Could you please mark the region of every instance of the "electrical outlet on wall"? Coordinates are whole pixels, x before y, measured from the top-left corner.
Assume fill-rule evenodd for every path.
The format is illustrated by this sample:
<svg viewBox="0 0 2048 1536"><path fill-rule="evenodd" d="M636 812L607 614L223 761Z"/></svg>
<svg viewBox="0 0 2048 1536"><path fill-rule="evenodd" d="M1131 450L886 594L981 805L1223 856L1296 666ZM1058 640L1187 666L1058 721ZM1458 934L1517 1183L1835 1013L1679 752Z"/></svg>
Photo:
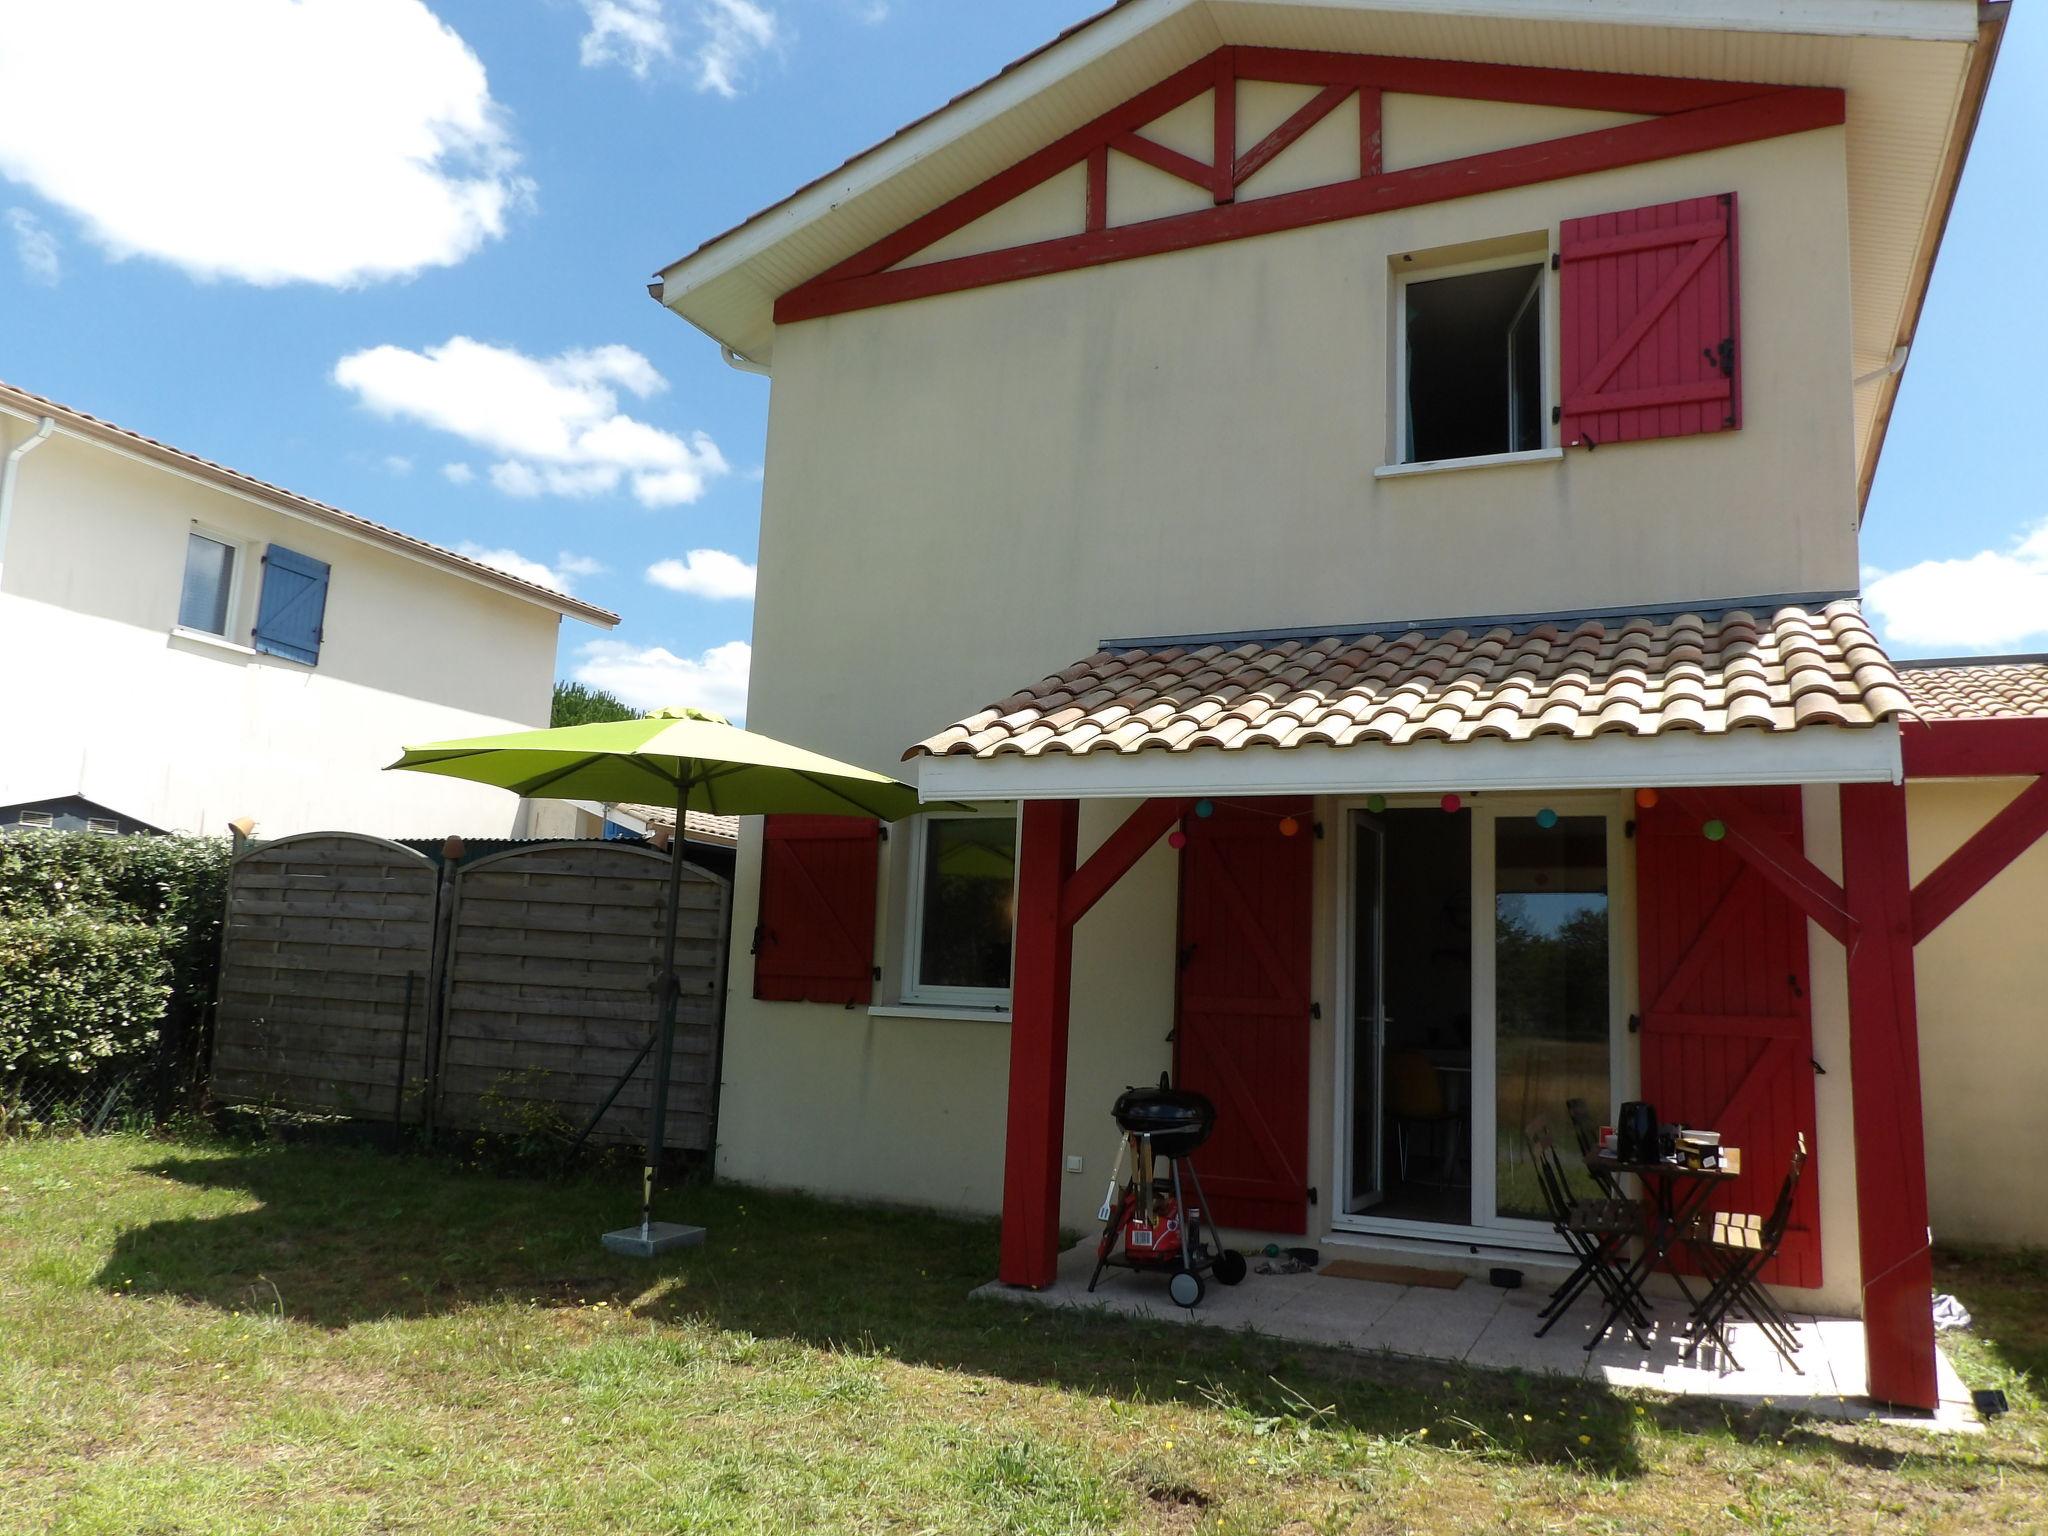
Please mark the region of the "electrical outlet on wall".
<svg viewBox="0 0 2048 1536"><path fill-rule="evenodd" d="M1078 1174L1083 1172L1085 1168L1085 1161L1083 1156L1076 1154L1069 1154L1065 1156L1065 1171L1070 1174Z"/></svg>

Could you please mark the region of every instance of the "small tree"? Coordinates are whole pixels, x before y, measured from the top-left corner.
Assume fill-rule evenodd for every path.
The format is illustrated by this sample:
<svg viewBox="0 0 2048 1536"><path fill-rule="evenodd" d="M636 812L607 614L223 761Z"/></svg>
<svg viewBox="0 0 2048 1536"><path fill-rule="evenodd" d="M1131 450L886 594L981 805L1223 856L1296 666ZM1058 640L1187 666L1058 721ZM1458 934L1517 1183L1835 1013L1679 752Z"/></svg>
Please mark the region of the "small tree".
<svg viewBox="0 0 2048 1536"><path fill-rule="evenodd" d="M557 727L637 719L642 712L631 707L611 693L574 681L562 680L555 684L550 726Z"/></svg>

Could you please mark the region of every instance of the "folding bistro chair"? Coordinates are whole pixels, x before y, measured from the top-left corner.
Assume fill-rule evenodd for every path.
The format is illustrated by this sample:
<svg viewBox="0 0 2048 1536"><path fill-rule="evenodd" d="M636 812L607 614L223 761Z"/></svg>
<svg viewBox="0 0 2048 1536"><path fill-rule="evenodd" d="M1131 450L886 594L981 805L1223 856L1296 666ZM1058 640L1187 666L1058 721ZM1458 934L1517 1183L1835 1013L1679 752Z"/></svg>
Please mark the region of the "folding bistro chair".
<svg viewBox="0 0 2048 1536"><path fill-rule="evenodd" d="M1581 1156L1590 1159L1599 1147L1598 1125L1584 1099L1575 1097L1566 1100L1566 1106ZM1613 1175L1589 1166L1588 1173L1605 1198L1618 1200L1626 1198L1626 1194Z"/></svg>
<svg viewBox="0 0 2048 1536"><path fill-rule="evenodd" d="M1736 1363L1724 1326L1731 1311L1739 1308L1758 1328L1796 1374L1804 1374L1794 1357L1801 1347L1794 1324L1759 1282L1760 1273L1777 1255L1790 1222L1795 1197L1809 1156L1805 1135L1800 1132L1785 1181L1771 1212L1762 1218L1744 1214L1715 1214L1701 1217L1689 1237L1690 1245L1700 1254L1711 1276L1710 1288L1695 1310L1694 1324L1683 1353L1695 1354L1703 1337L1712 1337L1720 1348L1725 1367Z"/></svg>
<svg viewBox="0 0 2048 1536"><path fill-rule="evenodd" d="M1542 1338L1589 1285L1595 1287L1609 1309L1626 1317L1639 1346L1650 1347L1644 1335L1650 1325L1638 1289L1627 1283L1628 1245L1643 1234L1642 1208L1634 1201L1601 1199L1586 1201L1573 1200L1564 1167L1548 1137L1527 1136L1530 1159L1555 1230L1563 1237L1578 1261L1574 1269L1537 1315L1545 1319L1536 1336Z"/></svg>

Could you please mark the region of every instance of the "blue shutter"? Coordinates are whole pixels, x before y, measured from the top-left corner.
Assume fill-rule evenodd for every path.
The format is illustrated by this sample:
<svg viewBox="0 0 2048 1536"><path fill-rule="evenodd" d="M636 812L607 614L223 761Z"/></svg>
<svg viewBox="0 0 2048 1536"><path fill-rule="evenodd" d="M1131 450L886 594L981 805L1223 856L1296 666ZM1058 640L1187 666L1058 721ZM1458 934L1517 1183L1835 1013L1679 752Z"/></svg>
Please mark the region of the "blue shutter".
<svg viewBox="0 0 2048 1536"><path fill-rule="evenodd" d="M325 564L272 543L264 555L264 575L253 644L258 651L311 665L318 660L330 568Z"/></svg>

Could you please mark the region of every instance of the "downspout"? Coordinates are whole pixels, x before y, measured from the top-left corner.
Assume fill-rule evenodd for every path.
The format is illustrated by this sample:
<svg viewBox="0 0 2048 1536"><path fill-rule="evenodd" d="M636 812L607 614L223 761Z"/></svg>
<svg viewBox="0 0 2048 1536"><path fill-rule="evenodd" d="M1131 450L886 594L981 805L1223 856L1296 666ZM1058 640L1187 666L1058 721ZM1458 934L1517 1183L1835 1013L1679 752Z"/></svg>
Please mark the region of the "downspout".
<svg viewBox="0 0 2048 1536"><path fill-rule="evenodd" d="M728 366L738 371L765 377L772 377L771 369L744 356L725 343L720 342L720 349L723 359Z"/></svg>
<svg viewBox="0 0 2048 1536"><path fill-rule="evenodd" d="M55 428L54 418L45 416L40 418L35 433L9 451L0 472L0 571L4 571L5 552L20 461L50 438Z"/></svg>

